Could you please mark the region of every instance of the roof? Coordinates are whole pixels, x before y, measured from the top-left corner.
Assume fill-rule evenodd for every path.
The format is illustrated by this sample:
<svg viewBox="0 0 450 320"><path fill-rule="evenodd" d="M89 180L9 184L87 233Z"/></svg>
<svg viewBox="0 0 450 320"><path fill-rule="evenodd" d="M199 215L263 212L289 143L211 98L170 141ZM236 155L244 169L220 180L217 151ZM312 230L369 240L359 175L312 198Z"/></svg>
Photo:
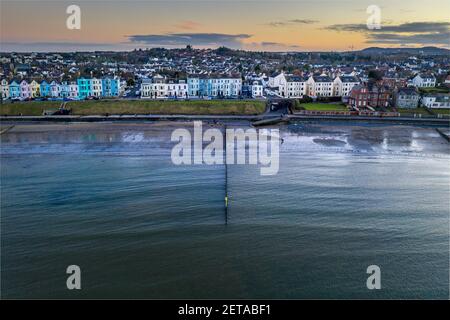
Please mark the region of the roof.
<svg viewBox="0 0 450 320"><path fill-rule="evenodd" d="M352 91L358 91L363 89L367 89L368 91L368 93L378 93L389 92L389 91L388 87L384 85L380 85L372 82L367 83L369 84L360 84L353 86Z"/></svg>
<svg viewBox="0 0 450 320"><path fill-rule="evenodd" d="M317 82L332 82L331 78L327 76L313 76L314 81Z"/></svg>
<svg viewBox="0 0 450 320"><path fill-rule="evenodd" d="M262 86L263 85L261 80L255 80L251 81L251 84L254 85L258 85Z"/></svg>
<svg viewBox="0 0 450 320"><path fill-rule="evenodd" d="M19 64L16 68L17 72L24 71L28 71L30 70L30 66L26 64Z"/></svg>
<svg viewBox="0 0 450 320"><path fill-rule="evenodd" d="M429 74L418 74L415 76L419 76L423 79L435 79L435 77L433 75Z"/></svg>
<svg viewBox="0 0 450 320"><path fill-rule="evenodd" d="M282 72L274 72L269 76L273 78L274 78L282 74Z"/></svg>
<svg viewBox="0 0 450 320"><path fill-rule="evenodd" d="M340 78L342 82L347 83L360 82L358 78L354 76L339 76L339 78Z"/></svg>
<svg viewBox="0 0 450 320"><path fill-rule="evenodd" d="M414 87L405 87L403 88L399 88L397 92L400 95L413 95L418 96L419 94L416 88Z"/></svg>
<svg viewBox="0 0 450 320"><path fill-rule="evenodd" d="M286 81L289 82L306 82L307 80L307 78L299 76L295 76L293 75L291 76L286 76Z"/></svg>
<svg viewBox="0 0 450 320"><path fill-rule="evenodd" d="M188 78L192 78L209 79L241 79L241 75L239 74L192 74L188 75Z"/></svg>
<svg viewBox="0 0 450 320"><path fill-rule="evenodd" d="M450 102L450 94L441 94L437 93L439 94L433 94L425 95L424 98L432 98L434 97L436 102Z"/></svg>

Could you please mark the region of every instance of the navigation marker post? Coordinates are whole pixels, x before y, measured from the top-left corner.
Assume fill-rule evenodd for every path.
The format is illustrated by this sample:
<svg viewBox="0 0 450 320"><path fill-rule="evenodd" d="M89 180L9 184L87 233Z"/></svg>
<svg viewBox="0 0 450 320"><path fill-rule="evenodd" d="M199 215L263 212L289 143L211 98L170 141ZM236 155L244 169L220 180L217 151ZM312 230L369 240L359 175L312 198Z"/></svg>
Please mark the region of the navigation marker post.
<svg viewBox="0 0 450 320"><path fill-rule="evenodd" d="M224 144L224 155L225 175L225 187L224 189L225 195L224 199L225 203L225 223L227 226L228 220L228 194L227 190L228 180L227 159L227 144L226 135L227 127L225 124L224 129L224 137L225 135Z"/></svg>

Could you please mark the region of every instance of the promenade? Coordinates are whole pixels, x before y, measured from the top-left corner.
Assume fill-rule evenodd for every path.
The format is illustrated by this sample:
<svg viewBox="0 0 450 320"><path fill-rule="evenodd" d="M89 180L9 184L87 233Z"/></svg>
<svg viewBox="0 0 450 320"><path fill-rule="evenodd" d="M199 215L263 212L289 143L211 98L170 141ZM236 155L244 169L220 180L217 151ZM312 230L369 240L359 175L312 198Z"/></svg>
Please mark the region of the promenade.
<svg viewBox="0 0 450 320"><path fill-rule="evenodd" d="M125 115L91 115L87 116L75 115L43 116L0 116L0 122L93 122L116 121L163 121L167 120L174 121L189 121L200 120L209 121L244 120L253 122L257 120L261 126L266 121L267 125L293 121L358 121L384 123L410 124L443 125L450 126L450 119L446 118L428 117L417 118L411 117L391 117L363 116L319 115L298 115L292 114L290 115L276 116L267 113L259 115L165 115L147 114Z"/></svg>

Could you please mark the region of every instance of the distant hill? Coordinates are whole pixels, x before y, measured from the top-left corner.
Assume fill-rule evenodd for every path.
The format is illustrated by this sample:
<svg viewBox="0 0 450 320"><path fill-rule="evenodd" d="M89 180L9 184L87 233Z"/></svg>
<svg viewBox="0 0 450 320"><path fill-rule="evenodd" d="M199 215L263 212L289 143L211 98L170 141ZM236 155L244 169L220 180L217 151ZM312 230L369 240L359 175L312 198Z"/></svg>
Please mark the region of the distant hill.
<svg viewBox="0 0 450 320"><path fill-rule="evenodd" d="M411 54L418 55L416 54L439 55L450 55L450 50L448 49L435 47L431 46L419 48L389 48L371 47L358 51L358 52L362 54L373 55L398 54Z"/></svg>

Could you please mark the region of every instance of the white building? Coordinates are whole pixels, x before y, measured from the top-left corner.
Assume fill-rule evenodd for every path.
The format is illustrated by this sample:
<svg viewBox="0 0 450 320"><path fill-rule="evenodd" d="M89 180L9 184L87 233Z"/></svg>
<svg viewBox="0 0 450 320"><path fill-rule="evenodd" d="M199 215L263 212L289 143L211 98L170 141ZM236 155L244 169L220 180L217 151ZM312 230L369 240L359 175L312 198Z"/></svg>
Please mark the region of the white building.
<svg viewBox="0 0 450 320"><path fill-rule="evenodd" d="M97 97L101 97L102 95L102 79L92 78L92 96Z"/></svg>
<svg viewBox="0 0 450 320"><path fill-rule="evenodd" d="M308 80L307 81L307 85L306 94L312 97L329 97L333 96L333 81L330 77L322 75L320 76L310 76Z"/></svg>
<svg viewBox="0 0 450 320"><path fill-rule="evenodd" d="M184 99L188 97L188 87L187 83L185 79L180 79L182 80L170 80L166 83L167 91L167 96L170 98L179 98Z"/></svg>
<svg viewBox="0 0 450 320"><path fill-rule="evenodd" d="M50 85L50 94L52 98L59 98L61 93L61 87L56 81L52 81Z"/></svg>
<svg viewBox="0 0 450 320"><path fill-rule="evenodd" d="M9 84L7 80L6 79L2 79L0 83L1 98L4 99L9 99L10 96L9 91Z"/></svg>
<svg viewBox="0 0 450 320"><path fill-rule="evenodd" d="M432 95L428 95L423 97L422 100L422 105L428 108L444 108L449 109L450 107L450 95L448 94L434 94Z"/></svg>
<svg viewBox="0 0 450 320"><path fill-rule="evenodd" d="M286 78L283 72L282 72L278 74L273 74L273 75L269 77L268 84L269 87L272 88L279 88L280 86L285 84L286 80Z"/></svg>
<svg viewBox="0 0 450 320"><path fill-rule="evenodd" d="M448 75L445 80L444 83L444 84L448 86L449 84L450 86L450 75Z"/></svg>
<svg viewBox="0 0 450 320"><path fill-rule="evenodd" d="M351 89L356 85L360 84L360 82L358 78L354 76L339 76L334 79L333 84L333 96L344 97L348 97L350 94Z"/></svg>
<svg viewBox="0 0 450 320"><path fill-rule="evenodd" d="M434 87L435 87L436 83L436 79L433 75L421 74L416 74L409 82L409 84L419 88Z"/></svg>
<svg viewBox="0 0 450 320"><path fill-rule="evenodd" d="M152 79L149 79L147 78L142 80L140 88L141 98L153 98L153 94L154 92L152 84Z"/></svg>
<svg viewBox="0 0 450 320"><path fill-rule="evenodd" d="M188 85L186 80L168 80L158 75L150 79L143 79L141 86L141 98L152 99L156 99L179 98L184 99L188 97Z"/></svg>
<svg viewBox="0 0 450 320"><path fill-rule="evenodd" d="M69 88L69 98L74 99L78 99L79 94L78 89L78 84L75 82L70 82L68 86Z"/></svg>
<svg viewBox="0 0 450 320"><path fill-rule="evenodd" d="M297 76L284 76L284 80L280 83L279 88L279 94L284 97L287 98L300 98L304 95L306 94L307 88L307 79L303 77Z"/></svg>
<svg viewBox="0 0 450 320"><path fill-rule="evenodd" d="M242 80L240 77L228 76L221 76L210 79L211 88L210 92L211 92L210 96L215 97L236 97L241 95L242 87Z"/></svg>
<svg viewBox="0 0 450 320"><path fill-rule="evenodd" d="M253 98L263 97L264 93L264 88L263 84L261 80L253 80L251 84L251 93Z"/></svg>

